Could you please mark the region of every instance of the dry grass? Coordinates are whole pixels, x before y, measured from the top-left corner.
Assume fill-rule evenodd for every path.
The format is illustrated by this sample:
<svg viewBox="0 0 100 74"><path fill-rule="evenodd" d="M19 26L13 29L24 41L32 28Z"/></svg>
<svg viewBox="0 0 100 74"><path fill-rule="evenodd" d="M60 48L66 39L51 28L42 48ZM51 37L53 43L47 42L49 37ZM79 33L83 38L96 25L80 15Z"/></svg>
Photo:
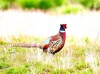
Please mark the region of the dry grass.
<svg viewBox="0 0 100 74"><path fill-rule="evenodd" d="M12 47L8 48L0 48L0 73L3 74L85 74L99 74L100 72L100 57L99 59L100 53L100 46L99 46L92 42L88 40L88 44L87 42L87 38L82 39L78 40L74 38L70 39L72 37L68 37L70 38L68 39L65 46L61 51L54 55L51 55L47 53L43 53L43 51L39 49L33 48L16 48ZM18 40L21 39L19 42L23 41L25 37L19 37ZM36 41L34 42L38 42L42 39L32 38ZM30 43L29 39L31 39L31 37L27 38L27 40L24 41L26 41L28 40ZM78 42L82 42L80 44L79 46ZM18 39L14 39L13 42L14 40L16 41Z"/></svg>
<svg viewBox="0 0 100 74"><path fill-rule="evenodd" d="M43 41L44 39L42 36L49 36L54 34L58 32L59 24L57 23L66 23L68 24L67 35L67 39L65 47L59 52L57 54L53 55L47 54L42 52L42 50L34 48L16 48L12 47L6 48L0 48L0 74L100 74L100 57L99 59L100 53L100 35L98 35L98 33L100 29L100 21L99 23L100 14L98 13L88 13L80 14L72 15L74 14L66 15L50 15L38 12L26 12L13 10L9 10L7 11L0 11L0 45L3 45L16 42L38 42L36 43ZM36 36L41 36L41 37L42 38L33 37ZM20 35L20 34L24 34L25 35ZM12 36L7 36L10 35Z"/></svg>

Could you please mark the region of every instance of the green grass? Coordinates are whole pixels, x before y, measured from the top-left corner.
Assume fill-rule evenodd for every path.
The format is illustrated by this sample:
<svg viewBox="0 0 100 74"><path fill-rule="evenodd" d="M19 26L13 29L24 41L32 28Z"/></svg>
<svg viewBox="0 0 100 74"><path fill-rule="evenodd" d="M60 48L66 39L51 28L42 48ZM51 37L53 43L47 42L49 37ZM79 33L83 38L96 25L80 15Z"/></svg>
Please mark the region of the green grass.
<svg viewBox="0 0 100 74"><path fill-rule="evenodd" d="M82 12L84 9L85 8L80 5L69 5L65 7L65 10L63 10L63 13L67 14L66 13L68 14L71 13L75 13Z"/></svg>
<svg viewBox="0 0 100 74"><path fill-rule="evenodd" d="M17 7L18 6L19 6L24 9L38 9L47 10L55 7L60 6L65 3L65 0L36 0L38 1L34 0L16 0Z"/></svg>
<svg viewBox="0 0 100 74"><path fill-rule="evenodd" d="M19 9L20 8L26 10L27 9L28 10L37 9L45 11L51 10L52 11L56 11L54 10L58 9L58 11L64 13L65 14L74 13L81 12L85 9L94 10L92 9L100 10L100 0L0 0L0 9L3 9L16 8L14 9L18 8Z"/></svg>
<svg viewBox="0 0 100 74"><path fill-rule="evenodd" d="M18 6L19 6L23 8L23 9L27 8L25 9L29 9L36 8L34 9L38 8L38 6L41 0L36 0L38 1L32 0L16 0L17 7Z"/></svg>
<svg viewBox="0 0 100 74"><path fill-rule="evenodd" d="M88 37L78 40L80 39L76 39L73 37L68 37L66 43L65 47L59 52L53 56L42 52L42 50L34 48L26 48L16 47L0 48L0 74L99 74L100 72L100 57L99 59L100 53L100 47L95 41L91 41ZM21 35L17 38L13 36L10 37L12 43L15 42L41 42L42 38L38 38L30 36ZM2 43L3 42L7 42L1 38L1 45L5 45L5 43ZM81 45L79 44L77 43L81 43Z"/></svg>
<svg viewBox="0 0 100 74"><path fill-rule="evenodd" d="M0 45L4 45L8 43L2 39L0 39Z"/></svg>
<svg viewBox="0 0 100 74"><path fill-rule="evenodd" d="M0 9L7 9L12 7L12 3L16 0L0 0Z"/></svg>
<svg viewBox="0 0 100 74"><path fill-rule="evenodd" d="M73 5L69 4L65 4L67 5L63 5L61 6L56 8L55 12L63 14L75 14L81 12L82 12L86 9L81 5L79 5L71 4Z"/></svg>

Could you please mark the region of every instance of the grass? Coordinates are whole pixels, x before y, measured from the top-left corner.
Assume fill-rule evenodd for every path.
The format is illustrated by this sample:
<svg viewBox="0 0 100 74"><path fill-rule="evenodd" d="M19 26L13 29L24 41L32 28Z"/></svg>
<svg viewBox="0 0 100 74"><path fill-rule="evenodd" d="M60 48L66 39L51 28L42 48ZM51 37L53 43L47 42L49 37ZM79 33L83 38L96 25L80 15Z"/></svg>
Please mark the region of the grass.
<svg viewBox="0 0 100 74"><path fill-rule="evenodd" d="M15 0L8 0L10 1L6 0L0 0L0 9L6 9L11 8L12 4Z"/></svg>
<svg viewBox="0 0 100 74"><path fill-rule="evenodd" d="M53 55L47 54L42 52L42 50L34 48L26 48L16 47L0 48L0 74L100 74L100 57L99 59L100 53L100 46L95 43L95 41L91 41L88 37L78 40L73 37L68 37L66 43L65 47L59 52L57 54ZM17 38L13 36L10 37L12 43L13 42L41 42L42 38L38 38L30 36L24 36L22 35L18 37ZM5 45L6 43L10 44L9 43L1 38L0 41L0 45ZM79 43L81 44L78 44Z"/></svg>
<svg viewBox="0 0 100 74"><path fill-rule="evenodd" d="M100 0L90 0L92 1L88 0L0 0L0 9L5 10L11 8L17 9L15 8L19 9L20 8L26 10L30 10L34 9L37 10L37 9L45 11L55 11L57 9L58 12L61 12L65 14L74 13L81 12L86 9L93 10L93 9L98 10L100 10Z"/></svg>
<svg viewBox="0 0 100 74"><path fill-rule="evenodd" d="M77 5L73 4L72 5L70 4L66 4L68 5L63 5L59 7L56 8L56 11L54 8L55 12L63 14L75 14L81 12L82 12L86 9L81 5Z"/></svg>

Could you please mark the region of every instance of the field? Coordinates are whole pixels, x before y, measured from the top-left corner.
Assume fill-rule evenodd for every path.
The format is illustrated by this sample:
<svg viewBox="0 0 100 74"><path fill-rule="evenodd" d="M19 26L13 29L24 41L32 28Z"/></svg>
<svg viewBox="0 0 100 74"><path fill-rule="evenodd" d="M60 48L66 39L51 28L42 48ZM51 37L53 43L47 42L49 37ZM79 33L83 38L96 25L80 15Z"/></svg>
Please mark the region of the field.
<svg viewBox="0 0 100 74"><path fill-rule="evenodd" d="M100 72L100 45L98 45L100 41L95 41L97 40L91 41L90 41L88 37L81 39L76 39L73 37L68 37L66 43L65 47L58 53L54 55L46 54L48 53L43 53L42 50L35 48L28 48L14 47L0 48L0 74L99 74ZM34 40L35 42L39 42L45 39L39 38L35 38L31 36L26 36L22 35L18 37L17 38L12 36L13 37L10 37L12 41L12 43L17 42L32 42ZM10 44L7 42L1 38L0 41L0 45Z"/></svg>
<svg viewBox="0 0 100 74"><path fill-rule="evenodd" d="M100 16L99 12L91 12L72 14L66 15L62 15L51 13L46 13L38 11L38 10L34 12L34 11L11 10L6 10L8 11L0 11L0 74L100 74L100 24L99 20ZM62 23L67 23L68 25L68 29L66 30L67 34L67 38L66 43L64 47L61 51L54 55L46 54L48 53L43 53L42 50L35 48L31 48L11 47L1 47L1 46L12 43L21 42L34 42L39 43L43 41L44 41L45 38L58 32L59 24Z"/></svg>

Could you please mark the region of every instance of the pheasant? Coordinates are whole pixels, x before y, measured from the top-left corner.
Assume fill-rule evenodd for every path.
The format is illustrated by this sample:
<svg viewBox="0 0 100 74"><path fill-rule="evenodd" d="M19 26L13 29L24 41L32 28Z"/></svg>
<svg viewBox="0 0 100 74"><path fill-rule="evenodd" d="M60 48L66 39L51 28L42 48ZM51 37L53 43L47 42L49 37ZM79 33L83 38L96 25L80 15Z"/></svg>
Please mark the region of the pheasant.
<svg viewBox="0 0 100 74"><path fill-rule="evenodd" d="M60 24L60 28L58 34L52 36L47 39L45 44L41 45L33 43L28 44L30 43L16 43L11 45L11 46L16 47L25 47L29 48L34 47L38 48L43 49L43 52L47 52L51 54L54 54L60 51L64 46L66 39L66 33L65 29L67 28L67 24Z"/></svg>

